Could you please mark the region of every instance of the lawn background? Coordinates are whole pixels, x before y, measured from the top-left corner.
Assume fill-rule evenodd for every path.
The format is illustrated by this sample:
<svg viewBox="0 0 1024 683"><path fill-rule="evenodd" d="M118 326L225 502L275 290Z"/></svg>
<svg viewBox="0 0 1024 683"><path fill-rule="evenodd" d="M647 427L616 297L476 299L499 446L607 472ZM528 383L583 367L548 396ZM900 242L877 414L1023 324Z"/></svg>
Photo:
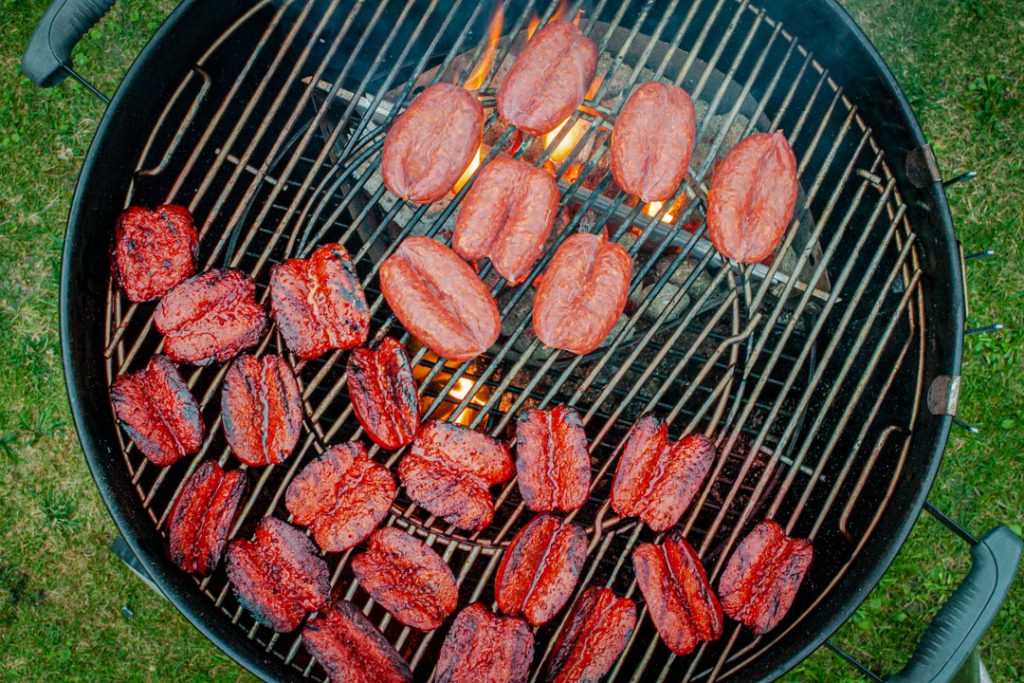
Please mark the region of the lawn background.
<svg viewBox="0 0 1024 683"><path fill-rule="evenodd" d="M45 1L0 0L0 407L0 680L202 681L251 679L107 551L116 531L87 471L70 419L62 380L57 321L58 276L63 230L77 174L104 107L74 82L46 91L33 88L19 72L20 55ZM968 252L992 247L998 257L968 266L972 327L1001 321L1007 328L997 335L968 337L959 415L982 430L976 438L956 430L930 499L977 534L1003 521L1020 531L1024 506L1024 403L1020 378L1024 322L1024 281L1020 245L1024 236L1024 112L1024 1L920 0L908 1L850 0L848 7L889 62L914 107L946 177L971 168L979 172L979 179L950 189L950 203L958 234ZM916 527L888 574L835 639L879 671L894 672L910 654L918 632L968 568L966 548L926 516ZM105 92L112 93L124 71L174 3L148 0L120 3L80 45L74 63ZM1024 680L1024 593L1020 580L982 645L983 656L996 682ZM790 680L855 680L852 669L821 649L789 676Z"/></svg>

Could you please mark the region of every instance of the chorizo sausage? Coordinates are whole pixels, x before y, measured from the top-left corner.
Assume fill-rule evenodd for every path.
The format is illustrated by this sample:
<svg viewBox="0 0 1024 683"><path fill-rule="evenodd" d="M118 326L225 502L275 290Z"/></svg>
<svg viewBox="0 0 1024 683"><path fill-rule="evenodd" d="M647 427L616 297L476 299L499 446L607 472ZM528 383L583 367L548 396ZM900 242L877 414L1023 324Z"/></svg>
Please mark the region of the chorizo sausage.
<svg viewBox="0 0 1024 683"><path fill-rule="evenodd" d="M311 618L301 633L303 645L325 670L331 683L407 683L413 680L413 676L406 663L392 645L354 604L345 600L339 600L327 613Z"/></svg>
<svg viewBox="0 0 1024 683"><path fill-rule="evenodd" d="M431 513L460 528L472 531L481 531L491 523L494 513L494 502L489 488L512 478L515 470L508 446L486 434L461 425L434 419L428 422L422 427L415 441L398 466L398 475L409 498Z"/></svg>
<svg viewBox="0 0 1024 683"><path fill-rule="evenodd" d="M489 256L496 272L515 285L525 279L551 233L559 203L557 184L551 174L526 162L506 157L498 157L489 163L480 173L464 201L457 219L453 237L453 251L471 262Z"/></svg>
<svg viewBox="0 0 1024 683"><path fill-rule="evenodd" d="M309 259L288 259L272 267L269 287L272 314L288 349L304 360L315 358L332 349L351 349L365 342L369 331L370 315L360 281L348 253L341 244L328 244L318 248Z"/></svg>
<svg viewBox="0 0 1024 683"><path fill-rule="evenodd" d="M414 441L420 425L420 412L416 381L404 348L395 338L387 337L374 347L360 347L351 353L346 366L347 382L351 403L356 417L370 438L386 450L395 450Z"/></svg>
<svg viewBox="0 0 1024 683"><path fill-rule="evenodd" d="M680 533L672 533L662 544L643 543L633 551L632 562L637 583L643 595L652 621L662 640L671 651L678 655L688 655L702 642L718 641L723 632L722 608L709 583L704 569L695 551Z"/></svg>
<svg viewBox="0 0 1024 683"><path fill-rule="evenodd" d="M710 237L717 250L728 258L744 263L759 263L772 253L785 232L793 215L798 186L796 157L784 134L780 131L771 134L759 132L743 140L731 150L715 171L708 196L707 223Z"/></svg>
<svg viewBox="0 0 1024 683"><path fill-rule="evenodd" d="M772 520L765 520L756 525L740 543L727 562L719 583L718 592L724 613L751 628L755 634L761 635L771 630L783 619L790 608L813 559L813 549L809 540L789 537L778 523Z"/></svg>
<svg viewBox="0 0 1024 683"><path fill-rule="evenodd" d="M583 527L550 514L537 517L520 530L510 543L498 568L495 579L495 597L499 610L512 616L522 615L531 625L538 626L551 620L566 603L574 590L586 558L587 536Z"/></svg>
<svg viewBox="0 0 1024 683"><path fill-rule="evenodd" d="M472 161L481 143L484 119L483 110L476 97L461 87L438 82L424 90L396 120L386 136L382 157L382 172L384 184L393 194L416 204L427 204L442 198L458 180Z"/></svg>
<svg viewBox="0 0 1024 683"><path fill-rule="evenodd" d="M567 21L554 21L538 31L521 51L500 85L497 96L497 106L499 113L504 120L531 135L541 135L552 131L575 111L583 101L595 73L598 55L595 43L580 31L576 25Z"/></svg>
<svg viewBox="0 0 1024 683"><path fill-rule="evenodd" d="M162 205L153 210L133 205L120 215L116 224L113 254L115 276L130 301L139 302L160 298L174 287L194 274L198 255L198 235L191 215L185 207L174 205Z"/></svg>
<svg viewBox="0 0 1024 683"><path fill-rule="evenodd" d="M205 430L199 405L176 366L166 356L158 355L152 358L147 367L135 373L119 375L112 384L110 395L115 414L136 447L154 464L160 467L172 465L182 457L199 452L204 439Z"/></svg>
<svg viewBox="0 0 1024 683"><path fill-rule="evenodd" d="M441 648L437 661L434 680L438 683L524 683L528 680L530 665L534 656L534 636L525 621L514 617L499 617L481 603L476 602L463 609L454 620Z"/></svg>
<svg viewBox="0 0 1024 683"><path fill-rule="evenodd" d="M256 284L247 274L231 269L214 269L184 281L162 297L155 310L153 320L155 327L164 337L164 353L174 362L202 365L230 360L243 350L257 345L268 326L268 319L262 306L255 298Z"/></svg>
<svg viewBox="0 0 1024 683"><path fill-rule="evenodd" d="M629 434L612 485L611 497L613 510L625 517L637 516L656 532L663 532L675 525L698 492L716 456L715 443L703 434L689 434L676 441L669 441L667 424L651 414L646 414L634 425Z"/></svg>
<svg viewBox="0 0 1024 683"><path fill-rule="evenodd" d="M567 619L553 646L553 652L548 668L547 680L551 683L578 683L598 681L611 669L628 644L637 621L636 606L632 600L618 596L609 588L590 587L584 591Z"/></svg>
<svg viewBox="0 0 1024 683"><path fill-rule="evenodd" d="M252 541L237 537L228 546L226 557L226 573L238 601L260 623L282 634L295 630L308 613L318 611L326 605L331 591L330 576L327 564L317 552L314 542L296 528L277 518L268 516L263 518L255 528Z"/></svg>
<svg viewBox="0 0 1024 683"><path fill-rule="evenodd" d="M367 551L352 558L350 567L361 585L377 603L403 624L422 631L430 631L437 628L457 607L458 587L454 574L439 554L424 542L394 527L384 527L374 532L369 538Z"/></svg>
<svg viewBox="0 0 1024 683"><path fill-rule="evenodd" d="M218 564L228 540L229 532L243 503L242 499L248 487L245 473L241 469L226 473L216 461L206 460L186 482L168 517L168 546L170 559L182 570L202 576L210 574Z"/></svg>
<svg viewBox="0 0 1024 683"><path fill-rule="evenodd" d="M624 248L601 235L586 233L578 233L568 237L555 254L537 290L533 313L533 327L538 338L546 345L580 354L588 353L598 347L608 335L623 312L627 299L632 270L632 259Z"/></svg>
<svg viewBox="0 0 1024 683"><path fill-rule="evenodd" d="M577 509L587 501L591 480L591 467L587 438L581 418L575 408L563 404L548 410L530 408L519 415L516 425L516 464L518 486L525 505L534 512L549 512L557 509L567 512Z"/></svg>
<svg viewBox="0 0 1024 683"><path fill-rule="evenodd" d="M626 192L638 196L645 202L663 201L672 197L686 173L694 147L695 135L695 109L689 96L682 88L657 82L646 82L632 93L622 108L616 120L611 138L611 167L615 181Z"/></svg>
<svg viewBox="0 0 1024 683"><path fill-rule="evenodd" d="M470 266L447 247L426 236L412 236L403 241L395 252L380 267L380 281L383 294L397 317L410 333L441 357L461 362L475 357L491 346L498 339L501 321L497 306L489 291Z"/></svg>

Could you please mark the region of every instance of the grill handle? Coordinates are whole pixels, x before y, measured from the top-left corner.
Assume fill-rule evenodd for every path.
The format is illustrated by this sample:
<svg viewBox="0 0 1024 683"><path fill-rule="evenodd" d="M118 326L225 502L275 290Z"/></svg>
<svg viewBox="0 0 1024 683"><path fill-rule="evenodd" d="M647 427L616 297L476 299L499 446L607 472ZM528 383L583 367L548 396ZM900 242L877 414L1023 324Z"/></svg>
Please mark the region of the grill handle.
<svg viewBox="0 0 1024 683"><path fill-rule="evenodd" d="M22 70L29 79L39 87L47 88L58 85L69 75L73 75L71 53L77 43L113 5L116 0L53 0L34 30L22 59Z"/></svg>
<svg viewBox="0 0 1024 683"><path fill-rule="evenodd" d="M974 651L1008 594L1021 557L1024 541L1006 526L1001 525L991 530L971 546L972 569L924 631L913 655L901 672L885 679L902 683L945 682L952 680Z"/></svg>

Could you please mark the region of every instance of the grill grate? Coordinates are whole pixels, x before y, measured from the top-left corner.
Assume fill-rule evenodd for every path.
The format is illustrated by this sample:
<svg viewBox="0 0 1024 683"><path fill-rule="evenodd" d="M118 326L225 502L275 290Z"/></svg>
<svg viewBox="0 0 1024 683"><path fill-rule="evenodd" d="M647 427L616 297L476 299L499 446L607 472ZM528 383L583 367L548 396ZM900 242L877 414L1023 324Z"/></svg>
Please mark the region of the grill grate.
<svg viewBox="0 0 1024 683"><path fill-rule="evenodd" d="M645 614L608 680L715 680L738 674L798 625L838 582L876 525L902 466L916 408L888 391L895 381L920 385L922 303L915 240L885 155L837 83L783 26L744 0L698 0L681 12L678 1L656 8L652 2L569 4L567 17L583 9L581 25L599 44L601 85L549 143L518 138L493 115L494 84L523 42L534 9L506 0L503 39L479 94L488 110L485 163L503 149L556 170L564 208L556 243L574 231L603 229L629 250L636 264L627 319L598 351L583 358L543 349L528 329L532 282L555 250L551 246L524 284L512 288L483 268L507 323L498 349L466 365L445 364L414 344L383 304L375 278L378 266L407 234L445 237L466 187L444 206L410 207L386 195L378 169L384 131L392 118L426 84L439 80L462 83L481 58L489 17L486 3L413 4L295 1L258 4L193 66L156 123L124 204L183 203L200 218L204 268L226 264L252 273L264 300L268 267L326 241L344 242L364 283L378 335L393 334L411 347L425 414L466 423L505 439L513 416L527 405L574 404L584 416L595 469L592 496L576 515L591 536L588 563L573 599L589 585L606 585L637 599L629 554L634 544L656 538L650 531L612 514L606 501L613 468L630 424L647 409L666 418L674 435L698 429L715 438L721 452L704 491L680 523L714 580L741 534L764 515L779 520L790 532L825 541L795 607L779 629L759 638L729 622L724 638L680 659L662 646ZM723 263L706 241L702 204L713 162L742 135L782 128L800 160L801 210L773 264L738 267ZM606 157L608 128L631 85L656 77L684 86L697 104L699 153L678 196L653 213L612 192ZM289 462L260 469L233 535L246 535L266 513L287 518L281 495L295 473L330 443L362 436L344 391L344 354L338 352L294 366L303 389L307 433ZM493 601L492 580L504 545L527 520L514 482L497 495L494 525L470 536L427 514L400 493L388 521L424 538L454 567L462 601ZM210 430L199 456L158 471L121 435L123 456L136 490L160 531L184 481L203 459L231 457L220 429L218 392L225 368L194 369L188 377ZM142 365L161 343L150 322L151 307L131 305L111 286L107 314L107 379ZM359 603L424 679L445 631L422 634L396 623L359 588L348 566L349 552L328 557L337 594ZM309 676L323 677L294 634L277 635L255 623L234 600L222 570L197 584L250 638ZM539 629L535 680L546 663L559 623ZM585 131L569 155L554 163L552 153L577 128ZM272 331L257 350L286 353L282 340ZM393 467L401 456L372 447L370 455ZM217 58L221 51L250 55L244 64ZM542 23L560 10L551 5L538 12ZM661 220L677 206L674 223Z"/></svg>

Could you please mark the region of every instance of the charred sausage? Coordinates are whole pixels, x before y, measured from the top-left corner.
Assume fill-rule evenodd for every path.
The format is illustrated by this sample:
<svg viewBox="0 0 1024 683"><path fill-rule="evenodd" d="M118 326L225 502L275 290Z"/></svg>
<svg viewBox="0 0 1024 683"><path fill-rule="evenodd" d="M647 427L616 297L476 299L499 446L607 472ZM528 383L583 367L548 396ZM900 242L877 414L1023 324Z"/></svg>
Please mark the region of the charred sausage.
<svg viewBox="0 0 1024 683"><path fill-rule="evenodd" d="M201 464L185 484L168 517L168 544L170 559L182 570L202 576L210 574L218 564L228 539L229 532L243 503L242 499L248 487L245 473L240 470L225 472L216 461L209 460Z"/></svg>
<svg viewBox="0 0 1024 683"><path fill-rule="evenodd" d="M158 355L152 358L147 367L135 373L118 375L111 388L111 400L117 417L137 448L154 464L161 467L173 464L183 456L197 453L202 446L205 430L199 405L177 368L166 356Z"/></svg>
<svg viewBox="0 0 1024 683"><path fill-rule="evenodd" d="M291 368L280 355L268 355L260 358L243 353L229 369L224 377L221 396L221 405L224 433L233 454L242 462L251 467L280 463L289 457L297 444L301 432L303 412L300 388Z"/></svg>
<svg viewBox="0 0 1024 683"><path fill-rule="evenodd" d="M241 351L257 344L268 326L268 317L255 297L256 284L247 274L231 269L214 269L184 281L176 286L161 299L155 310L153 321L156 328L164 337L164 353L174 362L202 365L230 360Z"/></svg>
<svg viewBox="0 0 1024 683"><path fill-rule="evenodd" d="M631 599L619 597L609 588L590 587L584 591L567 619L553 646L553 652L548 668L547 680L551 683L580 683L597 681L609 671L626 647L636 625L637 616L635 603Z"/></svg>
<svg viewBox="0 0 1024 683"><path fill-rule="evenodd" d="M295 630L307 614L322 609L330 596L331 587L327 563L317 553L315 544L296 528L275 517L264 517L257 526L251 541L239 538L229 544L226 556L226 572L236 598L260 623L282 633Z"/></svg>
<svg viewBox="0 0 1024 683"><path fill-rule="evenodd" d="M392 645L362 613L353 603L341 599L327 613L311 618L302 632L302 642L306 649L325 668L332 683L405 683L414 680L409 667Z"/></svg>
<svg viewBox="0 0 1024 683"><path fill-rule="evenodd" d="M708 196L707 221L710 239L721 254L742 263L757 263L771 255L792 219L798 186L796 157L784 134L779 131L771 134L758 133L743 140L731 150L715 171Z"/></svg>
<svg viewBox="0 0 1024 683"><path fill-rule="evenodd" d="M439 200L449 191L472 161L480 145L484 119L482 107L473 95L461 87L444 83L437 83L425 89L393 124L385 139L382 160L382 173L385 186L394 194L415 204L425 204Z"/></svg>
<svg viewBox="0 0 1024 683"><path fill-rule="evenodd" d="M637 516L656 532L666 531L676 524L696 495L716 456L715 444L703 434L689 434L675 442L668 440L668 426L654 415L646 414L636 423L629 433L612 485L611 497L613 510L624 517Z"/></svg>
<svg viewBox="0 0 1024 683"><path fill-rule="evenodd" d="M327 552L339 552L349 549L362 541L383 521L396 495L396 486L393 476L385 466L370 459L364 446L359 442L349 442L331 447L320 457L309 463L291 482L286 490L285 505L295 523L309 528L316 543Z"/></svg>
<svg viewBox="0 0 1024 683"><path fill-rule="evenodd" d="M406 239L380 267L380 281L383 294L397 317L414 336L441 357L461 362L475 357L491 346L499 337L501 322L496 303L487 288L469 265L448 248L428 237L414 236Z"/></svg>
<svg viewBox="0 0 1024 683"><path fill-rule="evenodd" d="M580 508L587 500L591 479L591 466L586 433L579 413L570 406L561 405L549 410L530 408L519 415L516 425L516 465L518 486L525 505L534 512L549 512L557 509L567 512Z"/></svg>
<svg viewBox="0 0 1024 683"><path fill-rule="evenodd" d="M409 498L433 514L462 529L480 531L487 527L493 519L494 503L489 488L510 479L516 471L507 445L485 434L461 425L434 419L428 422L421 428L416 440L398 465L398 475Z"/></svg>
<svg viewBox="0 0 1024 683"><path fill-rule="evenodd" d="M271 268L270 289L271 311L288 349L304 360L315 358L332 349L351 349L365 342L368 336L370 317L363 290L349 255L341 244L328 244L318 248L309 259L287 259Z"/></svg>
<svg viewBox="0 0 1024 683"><path fill-rule="evenodd" d="M198 234L194 226L192 216L186 208L174 205L162 205L153 210L135 206L130 207L119 217L115 228L114 269L117 279L129 300L136 302L148 301L162 296L175 286L194 274L198 252Z"/></svg>
<svg viewBox="0 0 1024 683"><path fill-rule="evenodd" d="M380 446L388 450L395 450L412 442L417 434L420 422L419 400L416 383L406 352L400 343L393 338L387 337L374 347L360 347L351 353L346 366L347 382L351 403L356 416L369 437Z"/></svg>
<svg viewBox="0 0 1024 683"><path fill-rule="evenodd" d="M454 574L439 554L425 543L396 528L384 527L374 532L369 538L367 551L352 558L351 568L361 585L377 603L403 624L424 631L434 630L457 608L458 588Z"/></svg>
<svg viewBox="0 0 1024 683"><path fill-rule="evenodd" d="M704 569L697 554L681 534L677 532L672 534L661 544L645 543L635 547L632 558L636 579L654 624L662 640L671 651L679 656L689 654L702 642L710 642L719 639L723 632L722 609L709 583Z"/></svg>
<svg viewBox="0 0 1024 683"><path fill-rule="evenodd" d="M531 135L543 135L553 130L576 110L583 101L594 77L598 55L595 43L580 31L576 25L567 21L554 21L536 33L521 52L501 83L497 96L497 107L502 119Z"/></svg>
<svg viewBox="0 0 1024 683"><path fill-rule="evenodd" d="M496 271L514 285L526 278L550 234L559 205L559 192L554 178L547 172L523 161L499 156L489 163L480 173L464 201L457 219L453 239L453 250L470 262L489 256Z"/></svg>
<svg viewBox="0 0 1024 683"><path fill-rule="evenodd" d="M534 304L533 325L537 337L546 345L580 354L588 353L598 347L608 335L623 312L627 298L632 269L632 259L620 245L607 241L605 236L587 233L579 233L569 236L555 254L538 288Z"/></svg>
<svg viewBox="0 0 1024 683"><path fill-rule="evenodd" d="M438 656L434 680L438 683L525 683L529 676L529 670L534 654L534 636L525 621L514 617L499 617L478 601L463 609L454 620Z"/></svg>
<svg viewBox="0 0 1024 683"><path fill-rule="evenodd" d="M724 613L746 625L759 635L766 633L775 627L785 616L794 600L813 558L813 549L809 540L789 537L778 523L772 520L765 520L756 525L740 543L727 562L719 583L718 591Z"/></svg>
<svg viewBox="0 0 1024 683"><path fill-rule="evenodd" d="M565 521L554 515L546 514L537 517L520 530L510 543L498 568L495 580L495 596L499 609L506 614L514 616L521 615L535 627L550 621L569 599L576 585L586 557L587 534L581 525Z"/></svg>
<svg viewBox="0 0 1024 683"><path fill-rule="evenodd" d="M672 197L686 173L694 147L695 135L695 115L694 106L688 94L682 88L657 82L647 82L635 90L623 106L614 126L611 141L611 168L617 184L628 193L639 196L644 202L663 201Z"/></svg>

